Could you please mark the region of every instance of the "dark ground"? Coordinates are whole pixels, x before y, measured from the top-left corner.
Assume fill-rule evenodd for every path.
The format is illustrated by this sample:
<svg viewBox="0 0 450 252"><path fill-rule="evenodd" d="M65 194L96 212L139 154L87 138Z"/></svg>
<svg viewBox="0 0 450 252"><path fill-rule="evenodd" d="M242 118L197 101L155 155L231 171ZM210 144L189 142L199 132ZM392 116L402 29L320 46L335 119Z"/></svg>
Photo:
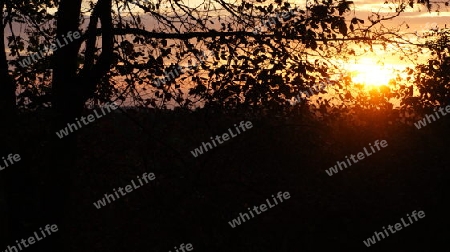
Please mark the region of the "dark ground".
<svg viewBox="0 0 450 252"><path fill-rule="evenodd" d="M192 243L195 251L344 251L446 251L449 238L449 212L450 118L444 118L419 130L410 125L389 120L384 116L366 116L363 123L340 120L324 123L306 119L285 119L278 117L259 119L248 116L210 115L206 117L200 113L153 113L128 111L128 117L120 112L100 119L78 131L76 169L68 170L65 183L70 184L71 192L65 199L68 203L58 234L25 250L42 249L54 239L61 238L67 252L92 251L168 251L183 243ZM7 240L0 236L0 252L16 240L28 237L40 227L45 225L40 218L42 211L41 193L46 172L51 172L48 137L56 134L49 130L47 113L28 113L21 116L18 128L20 133L3 146L23 156L23 162L0 172L0 176L3 186L0 195L2 229L15 239ZM223 133L242 120L250 120L254 127L195 159L189 152L213 136ZM93 204L114 188L123 187L143 172L155 172L156 180L97 210ZM252 206L259 205L279 191L290 191L291 198L234 229L227 223ZM331 177L324 171L349 154L355 154L378 139L386 139L389 146ZM367 248L362 242L384 226L396 223L414 210L424 210L426 217ZM12 201L6 202L5 197L15 191ZM137 120L144 130L132 121L129 116ZM6 228L5 220L15 229Z"/></svg>

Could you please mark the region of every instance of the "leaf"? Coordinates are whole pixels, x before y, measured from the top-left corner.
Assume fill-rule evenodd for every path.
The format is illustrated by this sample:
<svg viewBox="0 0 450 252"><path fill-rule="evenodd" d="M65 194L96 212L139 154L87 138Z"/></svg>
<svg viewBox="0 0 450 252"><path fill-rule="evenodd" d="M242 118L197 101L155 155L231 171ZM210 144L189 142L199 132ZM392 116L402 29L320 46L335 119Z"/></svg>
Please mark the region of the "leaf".
<svg viewBox="0 0 450 252"><path fill-rule="evenodd" d="M345 96L346 99L350 99L353 98L350 92L347 92Z"/></svg>
<svg viewBox="0 0 450 252"><path fill-rule="evenodd" d="M339 32L345 36L346 36L348 31L347 27L345 23L346 22L342 20L342 21L339 25Z"/></svg>
<svg viewBox="0 0 450 252"><path fill-rule="evenodd" d="M311 41L310 47L311 45L311 49L316 50L317 48L317 44L315 40L313 38Z"/></svg>

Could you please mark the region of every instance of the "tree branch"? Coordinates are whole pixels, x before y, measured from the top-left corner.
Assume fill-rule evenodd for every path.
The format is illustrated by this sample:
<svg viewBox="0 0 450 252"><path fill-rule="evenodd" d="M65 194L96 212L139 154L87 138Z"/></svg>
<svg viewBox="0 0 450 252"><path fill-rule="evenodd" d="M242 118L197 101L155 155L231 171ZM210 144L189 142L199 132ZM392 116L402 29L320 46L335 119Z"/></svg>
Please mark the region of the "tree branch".
<svg viewBox="0 0 450 252"><path fill-rule="evenodd" d="M281 38L290 40L319 41L364 41L378 41L381 39L377 37L360 37L334 38L325 39L299 35L294 36L290 35L288 36L277 34L255 34L251 32L240 31L230 32L219 32L214 30L207 32L200 32L178 33L170 33L152 32L137 28L113 28L112 31L114 35L138 35L143 36L147 38L164 39L177 39L182 40L196 38L212 38L219 37L240 36L244 37L265 38ZM97 36L102 36L103 30L101 29L97 29ZM382 41L390 42L390 40L382 39ZM86 34L84 34L82 38L86 39ZM397 43L399 41L394 41Z"/></svg>

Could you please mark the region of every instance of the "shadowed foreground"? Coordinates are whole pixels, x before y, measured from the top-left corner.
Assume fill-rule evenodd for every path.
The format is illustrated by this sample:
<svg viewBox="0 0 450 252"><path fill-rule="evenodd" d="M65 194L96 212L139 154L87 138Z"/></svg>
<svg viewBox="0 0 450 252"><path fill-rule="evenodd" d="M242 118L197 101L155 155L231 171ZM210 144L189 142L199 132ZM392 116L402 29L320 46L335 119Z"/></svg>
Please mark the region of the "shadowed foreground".
<svg viewBox="0 0 450 252"><path fill-rule="evenodd" d="M118 112L97 121L79 131L77 162L65 181L70 184L71 194L66 199L69 203L59 233L66 251L168 251L183 243L192 243L195 251L323 251L330 249L338 251L434 251L448 242L448 204L450 156L449 151L449 121L445 118L420 130L379 117L366 121L366 125L355 126L343 120L325 124L307 120L271 118L259 119L221 115L140 112L128 111L128 115ZM26 114L21 119L22 130L15 147L25 161L10 173L20 173L24 179L17 183L6 183L20 189L21 200L7 206L22 223L15 239L24 238L44 224L39 220L40 196L43 178L51 156L46 138L55 134L46 130L45 115ZM220 134L242 120L250 120L254 128L195 158L189 152L214 136ZM387 141L389 146L330 177L324 171L349 154L355 154L378 139ZM93 204L115 188L123 187L145 172L155 172L156 179L98 210ZM363 242L385 226L394 224L415 210L424 210L426 217L367 248ZM231 228L228 222L257 205L261 204L280 191L290 193L291 198L235 228ZM44 249L45 243L33 245L33 249ZM133 117L145 130L135 124L128 116ZM0 250L15 243L8 241Z"/></svg>

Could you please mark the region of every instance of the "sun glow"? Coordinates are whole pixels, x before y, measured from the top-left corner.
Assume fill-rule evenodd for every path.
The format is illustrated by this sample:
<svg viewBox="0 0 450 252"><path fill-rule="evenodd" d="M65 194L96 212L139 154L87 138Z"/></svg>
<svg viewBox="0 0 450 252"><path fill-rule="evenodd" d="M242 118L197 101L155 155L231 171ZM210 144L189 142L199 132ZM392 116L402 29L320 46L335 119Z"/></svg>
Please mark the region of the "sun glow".
<svg viewBox="0 0 450 252"><path fill-rule="evenodd" d="M363 84L367 86L375 86L388 85L389 81L394 78L394 74L392 70L387 69L386 66L383 66L376 63L371 59L367 58L363 58L357 63L348 65L348 69L350 73L353 84Z"/></svg>

